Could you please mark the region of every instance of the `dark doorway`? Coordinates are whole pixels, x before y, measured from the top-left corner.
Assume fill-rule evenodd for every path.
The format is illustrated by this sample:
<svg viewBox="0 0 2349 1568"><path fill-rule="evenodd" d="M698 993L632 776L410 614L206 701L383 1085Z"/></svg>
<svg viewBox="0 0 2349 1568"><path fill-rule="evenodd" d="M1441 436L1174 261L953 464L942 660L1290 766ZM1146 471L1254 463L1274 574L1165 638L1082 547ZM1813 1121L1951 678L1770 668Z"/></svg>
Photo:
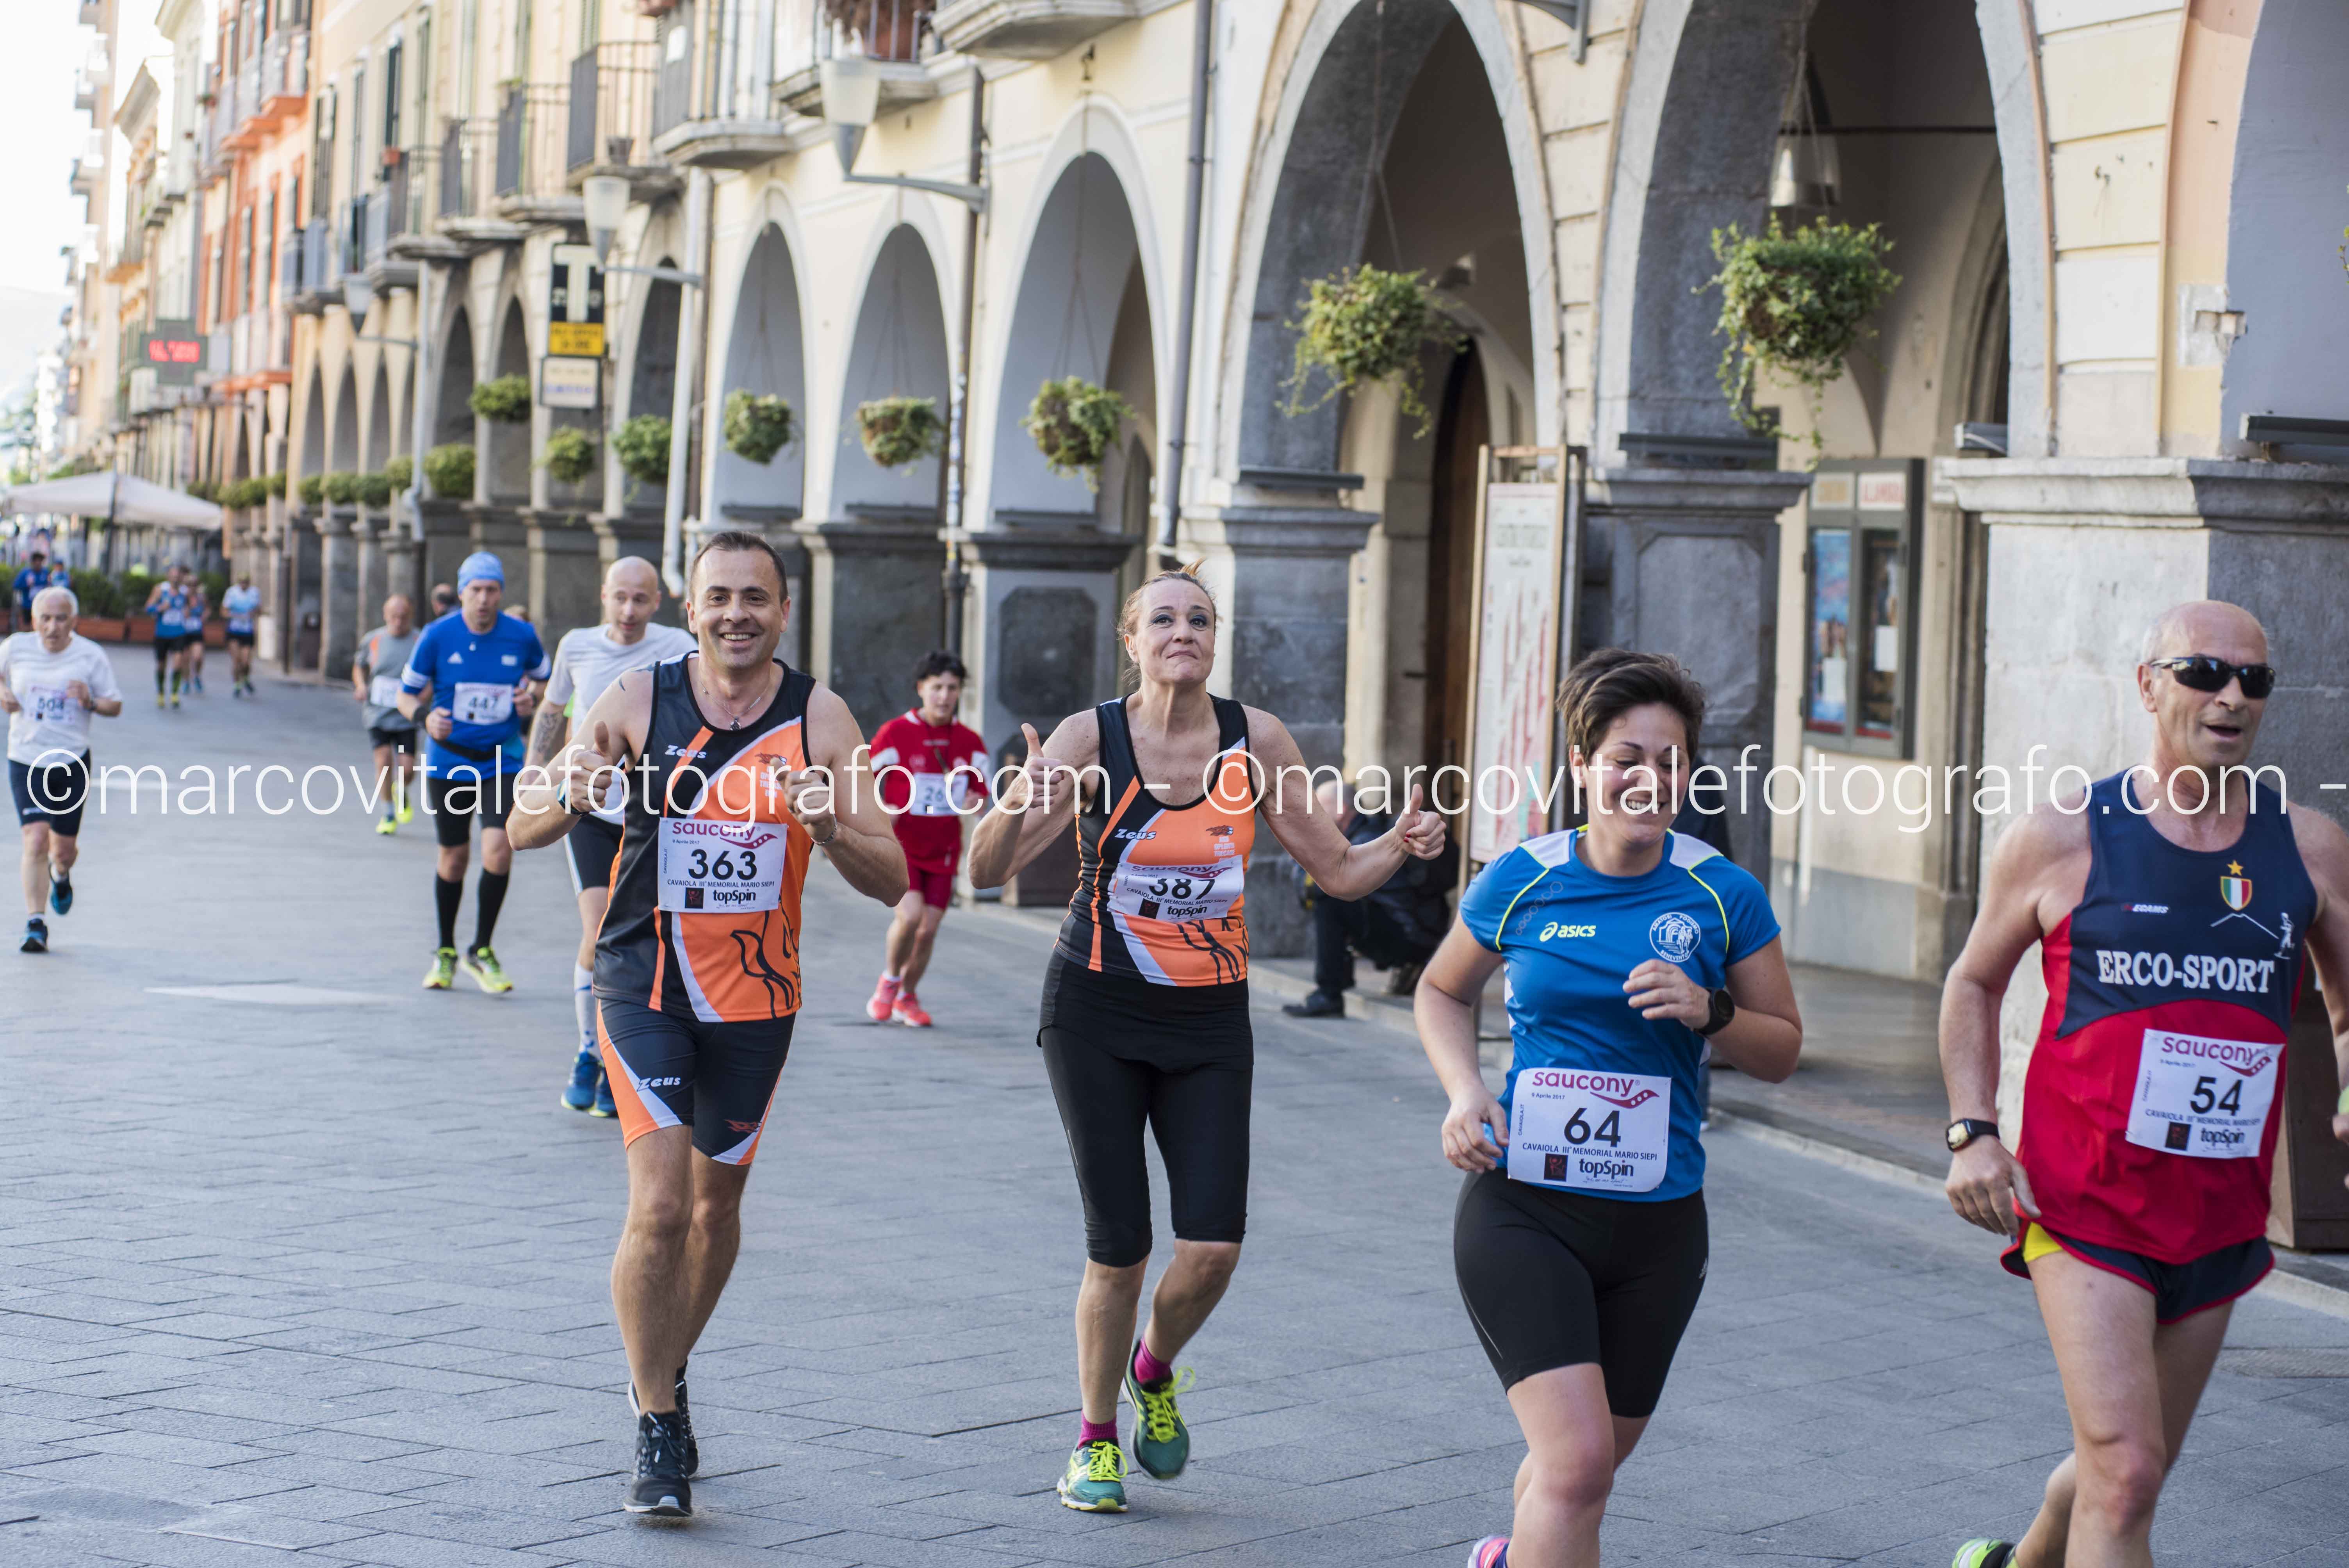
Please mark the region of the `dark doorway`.
<svg viewBox="0 0 2349 1568"><path fill-rule="evenodd" d="M1454 358L1443 390L1432 472L1428 557L1425 733L1429 766L1464 765L1467 753L1468 678L1475 607L1469 602L1474 583L1480 451L1489 443L1491 425L1481 358L1475 343Z"/></svg>

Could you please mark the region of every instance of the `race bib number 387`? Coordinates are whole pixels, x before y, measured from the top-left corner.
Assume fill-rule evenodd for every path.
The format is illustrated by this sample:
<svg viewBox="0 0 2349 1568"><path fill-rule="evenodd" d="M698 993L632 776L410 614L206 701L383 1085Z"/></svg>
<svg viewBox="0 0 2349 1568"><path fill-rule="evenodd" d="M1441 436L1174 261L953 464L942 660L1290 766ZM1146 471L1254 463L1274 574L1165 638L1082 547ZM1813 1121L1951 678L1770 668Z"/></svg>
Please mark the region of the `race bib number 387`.
<svg viewBox="0 0 2349 1568"><path fill-rule="evenodd" d="M1110 903L1116 913L1124 916L1181 923L1224 918L1243 892L1245 863L1235 858L1210 864L1177 865L1121 865L1112 882Z"/></svg>
<svg viewBox="0 0 2349 1568"><path fill-rule="evenodd" d="M1511 1179L1545 1186L1616 1192L1650 1192L1664 1180L1670 1158L1671 1077L1531 1068L1518 1075L1514 1087L1506 1171Z"/></svg>
<svg viewBox="0 0 2349 1568"><path fill-rule="evenodd" d="M658 860L660 908L678 913L738 913L777 909L788 849L788 829L780 823L719 821L698 818L666 818L661 820Z"/></svg>
<svg viewBox="0 0 2349 1568"><path fill-rule="evenodd" d="M2259 1154L2278 1078L2282 1045L2217 1039L2152 1028L2145 1031L2126 1134L2127 1142L2145 1148L2206 1159L2251 1158Z"/></svg>

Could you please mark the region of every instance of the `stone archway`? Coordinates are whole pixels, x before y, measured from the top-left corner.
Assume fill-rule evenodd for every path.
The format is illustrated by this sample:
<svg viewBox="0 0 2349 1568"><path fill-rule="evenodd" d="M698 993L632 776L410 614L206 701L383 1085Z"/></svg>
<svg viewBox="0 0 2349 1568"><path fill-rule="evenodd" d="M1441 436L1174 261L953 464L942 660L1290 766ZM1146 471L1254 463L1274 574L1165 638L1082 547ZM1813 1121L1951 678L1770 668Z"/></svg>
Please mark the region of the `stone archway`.
<svg viewBox="0 0 2349 1568"><path fill-rule="evenodd" d="M713 510L721 517L740 521L770 522L795 520L802 511L808 450L806 427L810 409L805 390L804 349L797 268L782 229L771 222L761 230L745 263L728 337L720 403L737 390L781 397L792 406L797 426L792 441L764 464L753 464L719 443L712 469Z"/></svg>
<svg viewBox="0 0 2349 1568"><path fill-rule="evenodd" d="M837 445L833 459L832 511L843 516L919 518L936 525L942 458L933 457L903 468L881 468L864 451L856 410L865 402L898 396L931 398L942 421L948 417L951 391L949 347L936 269L925 238L912 225L897 224L883 239L864 284L842 382Z"/></svg>
<svg viewBox="0 0 2349 1568"><path fill-rule="evenodd" d="M445 333L440 364L436 424L433 430L434 444L474 445L477 438L476 420L470 407L470 398L475 381L475 355L472 330L468 311L460 305L453 312ZM471 495L442 497L450 500L471 500Z"/></svg>
<svg viewBox="0 0 2349 1568"><path fill-rule="evenodd" d="M373 381L366 424L367 436L360 458L361 469L370 472L379 470L391 456L393 437L391 387L388 365L379 358Z"/></svg>
<svg viewBox="0 0 2349 1568"><path fill-rule="evenodd" d="M510 506L528 505L532 492L532 437L533 421L528 416L522 422L481 421L484 441L481 460L483 492L490 502ZM531 377L531 354L523 310L519 297L509 300L502 316L493 363L493 377L521 377L527 383Z"/></svg>

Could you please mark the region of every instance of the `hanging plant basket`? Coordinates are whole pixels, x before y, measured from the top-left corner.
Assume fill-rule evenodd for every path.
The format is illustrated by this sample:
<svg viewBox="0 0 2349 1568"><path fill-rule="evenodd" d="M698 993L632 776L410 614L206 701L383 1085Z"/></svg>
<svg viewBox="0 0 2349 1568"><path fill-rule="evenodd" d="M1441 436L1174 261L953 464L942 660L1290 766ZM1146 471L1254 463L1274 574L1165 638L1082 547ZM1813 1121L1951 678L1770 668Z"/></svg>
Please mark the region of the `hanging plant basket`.
<svg viewBox="0 0 2349 1568"><path fill-rule="evenodd" d="M908 469L941 452L947 429L933 397L895 396L862 403L857 409L857 422L864 450L876 465L888 469Z"/></svg>
<svg viewBox="0 0 2349 1568"><path fill-rule="evenodd" d="M324 495L328 502L337 505L352 505L358 500L358 475L345 471L329 473L324 480Z"/></svg>
<svg viewBox="0 0 2349 1568"><path fill-rule="evenodd" d="M469 407L477 416L495 422L511 424L526 422L531 417L532 398L530 382L526 377L518 374L497 377L476 385L469 397Z"/></svg>
<svg viewBox="0 0 2349 1568"><path fill-rule="evenodd" d="M1100 466L1133 410L1123 397L1076 376L1043 382L1021 425L1035 440L1050 472L1061 477L1082 476L1090 487L1097 489Z"/></svg>
<svg viewBox="0 0 2349 1568"><path fill-rule="evenodd" d="M1364 263L1311 283L1300 320L1287 325L1298 334L1285 412L1292 418L1311 412L1366 383L1392 386L1402 412L1418 421L1422 437L1432 428L1433 417L1423 396L1422 356L1431 345L1456 351L1463 338L1443 315L1434 294L1420 272L1391 272ZM1317 378L1328 381L1319 397L1309 403L1306 397Z"/></svg>
<svg viewBox="0 0 2349 1568"><path fill-rule="evenodd" d="M628 418L612 435L612 446L626 475L648 486L667 483L672 428L669 418L649 414Z"/></svg>
<svg viewBox="0 0 2349 1568"><path fill-rule="evenodd" d="M434 493L449 500L470 500L473 497L476 476L476 450L471 444L449 443L430 449L424 459L424 473Z"/></svg>
<svg viewBox="0 0 2349 1568"><path fill-rule="evenodd" d="M389 506L394 492L391 480L378 470L360 476L357 481L357 492L359 502L369 509L383 510Z"/></svg>
<svg viewBox="0 0 2349 1568"><path fill-rule="evenodd" d="M304 477L298 483L297 492L302 502L307 508L316 508L324 501L324 475L311 474Z"/></svg>
<svg viewBox="0 0 2349 1568"><path fill-rule="evenodd" d="M1775 415L1753 409L1752 396L1757 373L1765 371L1806 390L1813 411L1812 448L1824 446L1817 427L1824 390L1843 374L1847 356L1873 332L1868 322L1902 281L1882 261L1893 246L1878 223L1857 228L1822 218L1788 233L1774 215L1764 233L1748 236L1734 224L1712 233L1712 247L1721 270L1700 289L1719 288L1723 305L1714 332L1726 338L1716 377L1741 423L1759 435L1782 434Z"/></svg>
<svg viewBox="0 0 2349 1568"><path fill-rule="evenodd" d="M580 484L595 472L599 461L596 443L586 431L576 428L560 428L550 434L538 462L553 479L566 484Z"/></svg>
<svg viewBox="0 0 2349 1568"><path fill-rule="evenodd" d="M764 465L794 439L796 421L792 405L781 396L738 389L729 394L723 404L723 435L728 449L750 463Z"/></svg>

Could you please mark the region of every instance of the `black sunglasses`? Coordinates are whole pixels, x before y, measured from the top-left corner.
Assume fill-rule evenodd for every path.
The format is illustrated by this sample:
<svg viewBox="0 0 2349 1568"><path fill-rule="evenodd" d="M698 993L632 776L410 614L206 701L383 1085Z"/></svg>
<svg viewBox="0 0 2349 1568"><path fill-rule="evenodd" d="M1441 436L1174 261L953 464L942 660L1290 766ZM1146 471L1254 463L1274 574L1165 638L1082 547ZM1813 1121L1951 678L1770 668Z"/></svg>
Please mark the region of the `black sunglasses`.
<svg viewBox="0 0 2349 1568"><path fill-rule="evenodd" d="M2149 661L2149 667L2169 669L2181 685L2192 690L2213 694L2223 691L2231 680L2240 680L2243 696L2250 700L2263 700L2271 695L2276 680L2276 669L2266 664L2237 665L2211 655L2195 654Z"/></svg>

